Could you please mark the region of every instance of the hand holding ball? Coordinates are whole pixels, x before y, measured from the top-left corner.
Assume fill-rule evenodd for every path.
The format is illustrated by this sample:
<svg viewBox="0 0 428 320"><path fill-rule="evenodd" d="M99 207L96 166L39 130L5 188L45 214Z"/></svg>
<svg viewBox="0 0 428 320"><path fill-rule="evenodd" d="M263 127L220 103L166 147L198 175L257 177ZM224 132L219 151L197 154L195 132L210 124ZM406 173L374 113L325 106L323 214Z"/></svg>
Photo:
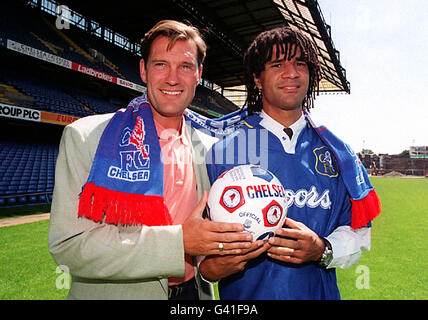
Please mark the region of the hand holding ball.
<svg viewBox="0 0 428 320"><path fill-rule="evenodd" d="M212 221L225 222L242 223L246 231L250 232L253 236L253 241L260 240L265 240L271 236L278 228L282 227L286 217L287 209L285 198L285 191L280 181L270 172L256 165L241 165L231 169L219 176L212 186L209 194L208 201L209 216Z"/></svg>

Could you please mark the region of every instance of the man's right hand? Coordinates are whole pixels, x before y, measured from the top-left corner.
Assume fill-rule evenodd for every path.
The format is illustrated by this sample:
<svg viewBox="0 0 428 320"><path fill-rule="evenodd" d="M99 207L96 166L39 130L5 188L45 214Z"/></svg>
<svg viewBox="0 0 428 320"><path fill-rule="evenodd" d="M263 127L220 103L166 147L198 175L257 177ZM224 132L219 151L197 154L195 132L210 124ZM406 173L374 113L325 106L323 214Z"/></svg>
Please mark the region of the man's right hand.
<svg viewBox="0 0 428 320"><path fill-rule="evenodd" d="M244 230L243 224L237 223L233 223L213 222L208 219L203 219L202 214L207 204L208 195L207 191L204 191L201 200L191 214L182 225L184 248L185 253L194 256L223 255L234 255L241 254L246 249L250 248L252 243L252 235ZM223 250L218 249L221 242L223 246Z"/></svg>
<svg viewBox="0 0 428 320"><path fill-rule="evenodd" d="M210 281L217 281L223 278L243 270L248 261L257 257L272 246L268 243L262 240L258 240L253 243L249 249L243 250L243 254L235 255L222 256L216 255L208 256L200 263L199 268L200 272L204 278Z"/></svg>

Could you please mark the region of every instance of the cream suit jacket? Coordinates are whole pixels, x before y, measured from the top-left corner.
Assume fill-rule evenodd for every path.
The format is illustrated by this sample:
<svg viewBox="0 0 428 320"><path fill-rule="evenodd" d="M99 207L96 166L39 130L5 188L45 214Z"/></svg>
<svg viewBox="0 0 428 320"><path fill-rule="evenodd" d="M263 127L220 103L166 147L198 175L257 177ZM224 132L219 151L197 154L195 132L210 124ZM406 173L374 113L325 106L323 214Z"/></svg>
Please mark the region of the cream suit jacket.
<svg viewBox="0 0 428 320"><path fill-rule="evenodd" d="M168 299L168 276L183 277L185 265L182 229L181 225L147 227L149 226L126 227L100 223L84 218L79 218L77 214L80 192L88 177L101 135L114 114L104 114L82 118L65 127L61 140L56 166L55 181L48 240L49 250L57 264L66 266L71 273L72 282L67 299ZM193 159L198 189L198 195L200 199L203 190L209 190L210 186L204 161L206 151L214 141L209 137L185 124L192 142ZM214 299L212 285L202 280L195 267L195 272L201 299Z"/></svg>

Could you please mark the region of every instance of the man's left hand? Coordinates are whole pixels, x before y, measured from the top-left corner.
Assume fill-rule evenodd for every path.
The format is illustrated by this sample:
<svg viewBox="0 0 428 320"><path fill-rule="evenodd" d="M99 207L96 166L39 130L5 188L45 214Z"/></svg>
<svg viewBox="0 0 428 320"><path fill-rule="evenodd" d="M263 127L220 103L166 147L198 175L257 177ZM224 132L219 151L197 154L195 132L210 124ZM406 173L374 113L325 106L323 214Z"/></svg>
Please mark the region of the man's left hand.
<svg viewBox="0 0 428 320"><path fill-rule="evenodd" d="M311 261L318 261L321 257L325 247L324 241L314 232L303 223L287 218L284 224L290 228L279 228L275 233L276 236L269 238L269 242L272 246L268 251L268 256L278 260L291 263L300 264ZM288 239L280 238L282 237L287 237Z"/></svg>

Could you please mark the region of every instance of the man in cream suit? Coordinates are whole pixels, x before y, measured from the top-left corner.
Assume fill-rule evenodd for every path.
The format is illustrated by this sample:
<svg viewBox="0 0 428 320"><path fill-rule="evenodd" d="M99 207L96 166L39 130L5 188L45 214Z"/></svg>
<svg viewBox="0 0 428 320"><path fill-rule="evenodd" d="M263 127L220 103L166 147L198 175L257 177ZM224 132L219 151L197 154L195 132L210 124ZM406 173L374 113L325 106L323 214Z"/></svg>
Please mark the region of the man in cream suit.
<svg viewBox="0 0 428 320"><path fill-rule="evenodd" d="M194 257L215 254L238 254L252 249L251 238L241 224L215 223L201 217L206 204L209 183L204 162L207 136L186 125L182 114L193 98L202 73L202 64L205 57L206 46L197 29L175 21L161 21L146 34L142 41L142 56L140 71L142 79L147 85L147 96L150 103L164 160L164 198L172 219L172 225L154 226L138 225L134 226L99 222L78 215L80 194L90 172L101 136L114 114L104 114L83 118L66 127L62 137L57 161L55 185L49 233L49 249L57 264L67 266L72 276L72 283L68 299L213 299L212 287L201 279L193 261Z"/></svg>

